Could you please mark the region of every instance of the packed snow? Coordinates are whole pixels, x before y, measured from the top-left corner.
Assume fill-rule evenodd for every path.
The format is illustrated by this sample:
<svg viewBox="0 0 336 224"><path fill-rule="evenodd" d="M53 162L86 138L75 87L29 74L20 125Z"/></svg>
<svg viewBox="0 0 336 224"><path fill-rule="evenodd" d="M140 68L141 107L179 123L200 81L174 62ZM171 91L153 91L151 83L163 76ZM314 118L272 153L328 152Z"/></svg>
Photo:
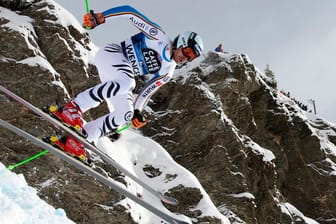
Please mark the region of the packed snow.
<svg viewBox="0 0 336 224"><path fill-rule="evenodd" d="M31 187L27 184L23 174L16 174L10 171L0 162L0 223L5 224L53 224L74 224L74 222L67 218L65 211L60 208L56 209L38 197L36 189Z"/></svg>
<svg viewBox="0 0 336 224"><path fill-rule="evenodd" d="M318 222L314 220L303 215L303 213L299 211L299 210L289 203L280 203L280 207L283 213L287 214L290 218L291 216L293 221L303 220L305 222L303 223L312 224L318 224Z"/></svg>
<svg viewBox="0 0 336 224"><path fill-rule="evenodd" d="M193 210L202 210L202 216L213 216L219 218L222 222L224 224L229 222L226 217L221 214L215 206L195 176L186 169L174 161L167 151L155 141L136 132L127 130L122 134L120 139L112 144L108 138L102 138L97 142L97 146L108 154L121 165L151 186L161 192L165 192L174 187L182 184L185 187L192 187L200 189L203 197L199 203ZM160 218L154 216L147 210L128 199L126 199L120 204L126 204L131 205L131 213L134 220L140 224L153 223L160 223ZM149 192L143 191L142 187L136 184L131 180L127 178L125 180L129 183L128 187L136 193L140 193L145 201L149 201L157 208L168 211L157 198L153 197ZM143 168L147 166L149 165L157 169L162 173L159 176L152 178L144 172Z"/></svg>

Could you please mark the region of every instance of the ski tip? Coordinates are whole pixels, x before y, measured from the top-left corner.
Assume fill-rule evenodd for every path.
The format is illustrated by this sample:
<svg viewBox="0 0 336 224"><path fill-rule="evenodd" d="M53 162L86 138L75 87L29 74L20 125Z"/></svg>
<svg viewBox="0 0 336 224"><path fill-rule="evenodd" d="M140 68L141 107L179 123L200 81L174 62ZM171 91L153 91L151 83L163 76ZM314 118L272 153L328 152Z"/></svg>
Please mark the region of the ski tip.
<svg viewBox="0 0 336 224"><path fill-rule="evenodd" d="M176 220L178 219L173 220L173 223L176 224L192 224L191 220L188 218L188 221L180 220Z"/></svg>
<svg viewBox="0 0 336 224"><path fill-rule="evenodd" d="M178 221L174 221L174 224L192 224L190 222Z"/></svg>
<svg viewBox="0 0 336 224"><path fill-rule="evenodd" d="M165 195L161 195L161 201L165 204L176 206L179 204L178 200L172 197L167 196Z"/></svg>

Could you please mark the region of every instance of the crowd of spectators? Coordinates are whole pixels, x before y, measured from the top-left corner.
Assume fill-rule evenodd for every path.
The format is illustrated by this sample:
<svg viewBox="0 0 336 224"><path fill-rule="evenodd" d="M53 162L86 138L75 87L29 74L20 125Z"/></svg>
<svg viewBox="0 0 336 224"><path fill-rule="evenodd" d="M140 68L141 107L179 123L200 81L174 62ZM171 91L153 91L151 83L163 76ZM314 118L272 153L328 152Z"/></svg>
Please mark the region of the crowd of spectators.
<svg viewBox="0 0 336 224"><path fill-rule="evenodd" d="M286 96L295 102L302 110L307 111L308 111L308 106L305 104L304 104L295 98L293 97L291 97L290 92L288 92L286 93L285 91L281 90L280 93ZM308 112L313 112L311 111L310 111Z"/></svg>

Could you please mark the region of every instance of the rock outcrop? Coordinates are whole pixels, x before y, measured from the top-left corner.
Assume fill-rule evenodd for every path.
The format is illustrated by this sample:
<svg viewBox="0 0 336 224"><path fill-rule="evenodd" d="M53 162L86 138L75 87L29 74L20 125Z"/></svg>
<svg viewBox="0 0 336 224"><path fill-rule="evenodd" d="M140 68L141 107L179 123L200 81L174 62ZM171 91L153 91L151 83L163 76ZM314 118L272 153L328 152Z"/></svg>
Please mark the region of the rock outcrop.
<svg viewBox="0 0 336 224"><path fill-rule="evenodd" d="M307 223L305 219L295 214L289 205L294 206L306 216L310 217L321 223L330 223L334 222L335 204L335 146L333 140L336 134L334 125L304 112L291 100L275 89L269 79L258 71L246 55L234 55L209 53L202 63L189 71L182 71L180 78L153 97L151 124L146 129L145 134L150 136L164 146L178 162L194 173L218 206L227 206L246 223ZM232 218L232 222L238 221Z"/></svg>

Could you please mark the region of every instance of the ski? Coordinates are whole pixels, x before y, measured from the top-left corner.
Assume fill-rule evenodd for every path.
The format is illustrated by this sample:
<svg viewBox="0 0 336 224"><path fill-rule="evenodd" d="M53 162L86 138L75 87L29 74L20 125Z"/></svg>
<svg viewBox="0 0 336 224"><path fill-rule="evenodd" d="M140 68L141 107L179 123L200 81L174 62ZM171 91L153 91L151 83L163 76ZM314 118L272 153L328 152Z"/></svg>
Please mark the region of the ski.
<svg viewBox="0 0 336 224"><path fill-rule="evenodd" d="M156 190L130 172L117 162L105 153L89 142L77 133L68 127L64 125L64 124L43 111L22 98L17 95L11 91L0 85L0 91L1 91L33 112L45 120L54 125L58 127L62 130L71 135L75 137L81 142L82 142L85 147L93 152L101 158L102 160L111 165L140 185L146 190L158 198L164 203L176 206L178 204L178 200L172 197L167 196Z"/></svg>
<svg viewBox="0 0 336 224"><path fill-rule="evenodd" d="M55 147L34 136L15 126L1 119L0 120L0 125L9 130L17 134L18 135L27 139L36 145L42 148L46 149L50 152L71 164L80 170L95 178L103 184L113 189L119 193L132 200L167 222L173 224L191 224L191 221L189 219L188 221L182 220L172 213L162 211L155 207L149 202L144 201L144 200L128 190L119 183L112 179L104 176L83 163L77 159L69 155Z"/></svg>

